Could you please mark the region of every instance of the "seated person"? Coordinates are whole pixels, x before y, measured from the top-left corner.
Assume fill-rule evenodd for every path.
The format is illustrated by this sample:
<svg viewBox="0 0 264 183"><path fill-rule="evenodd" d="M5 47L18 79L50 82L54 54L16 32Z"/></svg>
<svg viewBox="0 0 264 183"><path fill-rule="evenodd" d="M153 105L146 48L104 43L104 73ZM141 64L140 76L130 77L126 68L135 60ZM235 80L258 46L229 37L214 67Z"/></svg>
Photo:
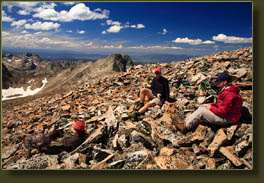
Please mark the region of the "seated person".
<svg viewBox="0 0 264 183"><path fill-rule="evenodd" d="M81 122L76 122L73 124L73 128L75 131L75 135L70 137L66 137L63 139L63 143L64 149L68 152L72 151L82 144L86 139L87 137L87 133L86 133L84 124Z"/></svg>
<svg viewBox="0 0 264 183"><path fill-rule="evenodd" d="M216 79L216 83L218 88L222 88L218 95L216 103L207 104L204 106L200 107L194 112L184 120L178 120L176 125L179 130L183 133L192 128L196 126L202 121L223 126L227 124L233 123L237 123L241 116L241 110L243 102L239 92L240 91L237 85L232 86L231 81L231 76L226 73L221 73Z"/></svg>
<svg viewBox="0 0 264 183"><path fill-rule="evenodd" d="M160 67L154 70L154 72L155 76L151 84L151 88L145 88L140 91L140 96L139 107L140 107L139 111L135 111L131 116L131 117L136 118L140 115L147 111L148 108L153 107L156 105L162 106L163 104L168 102L169 100L169 93L170 93L169 89L168 80L162 76ZM147 96L149 100L150 101L145 104L144 103L146 99Z"/></svg>

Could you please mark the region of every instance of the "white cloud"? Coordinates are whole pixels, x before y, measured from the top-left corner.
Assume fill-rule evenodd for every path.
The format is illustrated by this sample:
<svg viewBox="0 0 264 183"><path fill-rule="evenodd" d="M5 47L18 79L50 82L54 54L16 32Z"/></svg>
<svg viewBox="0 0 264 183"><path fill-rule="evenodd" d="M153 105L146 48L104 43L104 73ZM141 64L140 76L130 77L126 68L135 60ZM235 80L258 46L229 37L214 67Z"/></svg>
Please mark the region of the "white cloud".
<svg viewBox="0 0 264 183"><path fill-rule="evenodd" d="M20 15L30 15L30 11L26 10L20 10L16 12Z"/></svg>
<svg viewBox="0 0 264 183"><path fill-rule="evenodd" d="M217 36L213 36L212 38L215 42L216 41L227 43L252 43L252 38L246 38L231 36L227 36L224 34L218 34Z"/></svg>
<svg viewBox="0 0 264 183"><path fill-rule="evenodd" d="M24 25L27 21L25 20L20 20L16 21L13 21L11 24L11 26L16 26L16 28L18 28Z"/></svg>
<svg viewBox="0 0 264 183"><path fill-rule="evenodd" d="M121 29L123 29L123 26L118 25L114 25L110 27L105 31L112 33L116 33L120 32Z"/></svg>
<svg viewBox="0 0 264 183"><path fill-rule="evenodd" d="M76 32L79 34L84 34L86 32L83 30L79 31Z"/></svg>
<svg viewBox="0 0 264 183"><path fill-rule="evenodd" d="M31 12L33 8L34 7L40 4L40 2L13 2L9 1L11 2L3 2L3 7L6 6L8 7L8 11L11 12L12 12L12 8L14 7L18 7L28 12Z"/></svg>
<svg viewBox="0 0 264 183"><path fill-rule="evenodd" d="M142 24L137 24L137 28L139 29L144 28L146 27Z"/></svg>
<svg viewBox="0 0 264 183"><path fill-rule="evenodd" d="M25 30L24 30L20 33L27 34L29 32Z"/></svg>
<svg viewBox="0 0 264 183"><path fill-rule="evenodd" d="M110 11L108 10L104 10L100 12L96 11L91 11L89 7L86 7L84 3L79 3L71 8L69 11L61 10L63 11L58 12L52 7L41 7L36 9L36 13L32 16L36 18L41 18L45 20L59 21L66 22L70 22L74 20L82 20L80 21L89 20L103 19L108 18Z"/></svg>
<svg viewBox="0 0 264 183"><path fill-rule="evenodd" d="M139 29L145 28L146 27L142 24L139 24L135 25L131 25L130 28L134 28Z"/></svg>
<svg viewBox="0 0 264 183"><path fill-rule="evenodd" d="M172 42L177 43L186 43L192 45L208 44L215 44L215 42L209 40L205 41L203 41L200 39L190 39L187 37L183 38L178 38L172 41Z"/></svg>
<svg viewBox="0 0 264 183"><path fill-rule="evenodd" d="M77 3L78 2L64 2L63 4L67 6L71 6Z"/></svg>
<svg viewBox="0 0 264 183"><path fill-rule="evenodd" d="M202 42L202 40L200 39L190 39L187 37L183 38L178 38L172 41L172 42L177 43L187 43L193 45L201 44Z"/></svg>
<svg viewBox="0 0 264 183"><path fill-rule="evenodd" d="M215 42L210 40L206 40L208 41L204 41L201 43L206 44L215 44Z"/></svg>
<svg viewBox="0 0 264 183"><path fill-rule="evenodd" d="M106 21L107 25L121 25L121 22L117 21L113 21L109 19L109 20Z"/></svg>
<svg viewBox="0 0 264 183"><path fill-rule="evenodd" d="M113 21L109 19L107 21L106 19L106 24L109 25L111 25L107 30L102 32L102 34L106 34L106 32L113 33L117 33L121 31L121 29L130 28L134 28L139 29L144 28L146 27L142 24L132 25L131 26L129 22L126 22L126 23L122 25L122 23L118 21Z"/></svg>
<svg viewBox="0 0 264 183"><path fill-rule="evenodd" d="M67 30L66 32L72 33L72 30Z"/></svg>
<svg viewBox="0 0 264 183"><path fill-rule="evenodd" d="M109 49L123 49L123 45L120 44L119 46L109 45L111 46L107 45L103 46L100 48Z"/></svg>
<svg viewBox="0 0 264 183"><path fill-rule="evenodd" d="M118 49L123 49L123 45L120 44L117 48Z"/></svg>
<svg viewBox="0 0 264 183"><path fill-rule="evenodd" d="M39 31L40 32L36 32L33 34L38 35L42 34L43 33Z"/></svg>
<svg viewBox="0 0 264 183"><path fill-rule="evenodd" d="M5 31L2 31L2 36L6 36L10 35L10 33Z"/></svg>
<svg viewBox="0 0 264 183"><path fill-rule="evenodd" d="M3 9L2 12L2 21L5 22L13 22L14 20L12 17L8 16L7 15Z"/></svg>
<svg viewBox="0 0 264 183"><path fill-rule="evenodd" d="M102 9L101 8L97 8L93 11L102 11Z"/></svg>
<svg viewBox="0 0 264 183"><path fill-rule="evenodd" d="M144 46L143 45L139 46L127 47L129 49L148 49L146 50L153 49L163 49L161 50L168 49L175 49L173 50L178 49L176 50L181 49L182 49L184 48L173 46L158 46L160 45L152 46Z"/></svg>
<svg viewBox="0 0 264 183"><path fill-rule="evenodd" d="M60 26L60 24L51 22L36 22L32 24L25 24L25 26L23 26L27 29L40 30L47 30L58 29Z"/></svg>
<svg viewBox="0 0 264 183"><path fill-rule="evenodd" d="M38 41L41 43L47 44L58 45L62 45L70 43L67 41L63 41L55 40L45 37L40 40Z"/></svg>
<svg viewBox="0 0 264 183"><path fill-rule="evenodd" d="M167 34L167 30L164 28L162 33L160 33L164 35Z"/></svg>
<svg viewBox="0 0 264 183"><path fill-rule="evenodd" d="M3 45L7 47L18 48L26 48L31 49L33 48L37 49L41 49L46 48L44 49L63 50L71 50L75 49L82 50L86 50L87 48L91 48L94 46L92 42L88 40L82 40L81 38L64 35L60 34L56 34L54 37L54 33L50 32L40 32L32 34L28 33L23 34L19 33L4 32L3 30L2 35L2 41Z"/></svg>

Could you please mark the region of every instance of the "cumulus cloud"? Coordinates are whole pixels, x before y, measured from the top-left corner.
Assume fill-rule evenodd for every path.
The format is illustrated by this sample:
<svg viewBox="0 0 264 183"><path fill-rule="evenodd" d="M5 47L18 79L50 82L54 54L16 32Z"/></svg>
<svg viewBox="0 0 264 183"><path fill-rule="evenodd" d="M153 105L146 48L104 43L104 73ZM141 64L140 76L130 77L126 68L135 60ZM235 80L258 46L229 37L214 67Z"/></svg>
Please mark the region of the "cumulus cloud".
<svg viewBox="0 0 264 183"><path fill-rule="evenodd" d="M23 26L27 29L40 30L47 30L58 29L60 26L60 24L51 22L36 22L32 24L26 24Z"/></svg>
<svg viewBox="0 0 264 183"><path fill-rule="evenodd" d="M67 6L71 6L77 3L78 2L64 2L63 4Z"/></svg>
<svg viewBox="0 0 264 183"><path fill-rule="evenodd" d="M26 10L20 10L16 12L20 15L30 15L30 11Z"/></svg>
<svg viewBox="0 0 264 183"><path fill-rule="evenodd" d="M177 38L171 42L178 43L187 43L193 45L201 44L202 42L202 40L200 39L190 39L187 37L183 38Z"/></svg>
<svg viewBox="0 0 264 183"><path fill-rule="evenodd" d="M84 34L86 32L83 30L79 31L76 32L79 34Z"/></svg>
<svg viewBox="0 0 264 183"><path fill-rule="evenodd" d="M164 28L162 33L160 34L164 35L168 33L167 32L166 28Z"/></svg>
<svg viewBox="0 0 264 183"><path fill-rule="evenodd" d="M83 3L79 3L74 6L68 11L63 10L59 12L58 12L52 7L40 7L36 9L36 12L38 13L33 14L33 17L38 18L40 18L46 20L59 21L66 22L70 22L75 20L79 20L83 21L86 20L90 20L103 19L108 18L110 11L108 10L97 11L93 11Z"/></svg>
<svg viewBox="0 0 264 183"><path fill-rule="evenodd" d="M205 41L203 41L200 39L190 39L187 37L183 38L178 38L172 41L172 42L177 43L186 43L192 45L208 44L215 44L215 42L209 40Z"/></svg>
<svg viewBox="0 0 264 183"><path fill-rule="evenodd" d="M12 17L8 16L7 15L5 11L3 9L2 11L2 21L5 22L13 22L14 20Z"/></svg>
<svg viewBox="0 0 264 183"><path fill-rule="evenodd" d="M153 49L164 49L162 50L167 49L175 49L173 50L178 49L176 50L181 49L182 49L184 48L173 46L161 46L157 45L153 46L144 46L143 45L139 46L127 47L129 49L148 49L146 50Z"/></svg>
<svg viewBox="0 0 264 183"><path fill-rule="evenodd" d="M45 37L40 40L38 41L41 43L47 44L58 45L64 45L69 43L69 41L64 41L51 39L46 37Z"/></svg>
<svg viewBox="0 0 264 183"><path fill-rule="evenodd" d="M104 45L106 46L102 46L101 48L108 49L121 49L124 47L121 45L117 46L111 45Z"/></svg>
<svg viewBox="0 0 264 183"><path fill-rule="evenodd" d="M24 10L24 14L26 11L27 13L32 11L34 9L32 8L40 4L40 2L14 2L8 1L10 2L3 2L2 6L3 5L4 8L6 6L7 7L9 12L12 12L13 7L18 7Z"/></svg>
<svg viewBox="0 0 264 183"><path fill-rule="evenodd" d="M107 29L107 32L112 33L116 33L120 32L121 29L123 29L123 26L118 25L114 25L110 27Z"/></svg>
<svg viewBox="0 0 264 183"><path fill-rule="evenodd" d="M142 24L137 24L137 28L139 29L144 28L146 27Z"/></svg>
<svg viewBox="0 0 264 183"><path fill-rule="evenodd" d="M66 32L72 33L72 30L67 30Z"/></svg>
<svg viewBox="0 0 264 183"><path fill-rule="evenodd" d="M218 34L217 36L213 36L212 38L215 42L216 41L227 43L252 43L252 38L246 38L231 36L227 36L224 34Z"/></svg>
<svg viewBox="0 0 264 183"><path fill-rule="evenodd" d="M203 41L203 44L215 44L215 42L210 40L206 40L208 41Z"/></svg>
<svg viewBox="0 0 264 183"><path fill-rule="evenodd" d="M141 29L146 27L142 24L136 24L138 25L133 25L129 26L132 28Z"/></svg>
<svg viewBox="0 0 264 183"><path fill-rule="evenodd" d="M29 33L27 32L29 31L24 30L20 33L25 34Z"/></svg>
<svg viewBox="0 0 264 183"><path fill-rule="evenodd" d="M83 50L87 49L88 47L91 48L93 47L93 43L91 41L87 40L82 40L81 38L64 35L59 34L55 36L54 37L54 33L48 32L40 32L32 34L26 32L22 34L23 33L14 33L2 31L2 40L3 46L17 48L26 48L33 49L31 48L40 49L46 48L47 49L61 50L65 50L69 49L70 50L74 49Z"/></svg>
<svg viewBox="0 0 264 183"><path fill-rule="evenodd" d="M121 22L117 21L108 20L106 21L107 25L121 25Z"/></svg>
<svg viewBox="0 0 264 183"><path fill-rule="evenodd" d="M16 26L16 28L18 28L24 25L27 21L25 20L20 20L16 21L13 21L11 24L11 26Z"/></svg>
<svg viewBox="0 0 264 183"><path fill-rule="evenodd" d="M106 30L101 32L103 33L101 34L106 34L107 32L110 33L117 33L121 31L121 29L132 28L134 28L139 29L144 28L146 27L142 24L132 25L131 26L129 22L126 22L126 23L122 25L122 23L118 21L114 21L109 19L109 20L106 21L106 24L111 26Z"/></svg>

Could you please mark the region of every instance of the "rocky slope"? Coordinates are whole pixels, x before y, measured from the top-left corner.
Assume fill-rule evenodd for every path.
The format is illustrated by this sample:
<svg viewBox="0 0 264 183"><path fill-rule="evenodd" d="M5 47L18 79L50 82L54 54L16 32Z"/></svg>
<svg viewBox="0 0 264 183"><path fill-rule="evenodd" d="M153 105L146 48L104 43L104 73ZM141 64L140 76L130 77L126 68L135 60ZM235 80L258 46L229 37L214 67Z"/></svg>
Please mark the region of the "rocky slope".
<svg viewBox="0 0 264 183"><path fill-rule="evenodd" d="M174 63L160 65L163 71L163 75L170 81L171 97L177 100L161 108L157 106L150 109L136 121L129 119L128 112L132 110L140 89L149 85L153 77L151 72L159 65L142 65L132 66L125 72L116 73L112 76L105 77L93 82L88 82L66 92L52 96L43 97L27 102L22 105L7 110L4 106L2 125L2 168L7 169L253 169L253 126L250 118L242 118L239 123L223 128L202 123L195 129L183 135L174 126L174 115L187 115L201 105L210 101L209 93L202 91L199 86L201 82L222 72L227 71L234 76L234 83L239 84L244 104L252 115L252 47L226 52L217 53L210 56L194 58ZM21 145L21 136L35 132L46 132L56 126L64 129L65 134L71 134L70 124L76 120L84 121L89 136L85 142L71 153L53 151L55 152L48 154L39 154L36 150L32 150L33 158L25 159L25 151ZM51 147L56 150L62 139L58 139ZM178 84L179 78L183 78L185 82Z"/></svg>

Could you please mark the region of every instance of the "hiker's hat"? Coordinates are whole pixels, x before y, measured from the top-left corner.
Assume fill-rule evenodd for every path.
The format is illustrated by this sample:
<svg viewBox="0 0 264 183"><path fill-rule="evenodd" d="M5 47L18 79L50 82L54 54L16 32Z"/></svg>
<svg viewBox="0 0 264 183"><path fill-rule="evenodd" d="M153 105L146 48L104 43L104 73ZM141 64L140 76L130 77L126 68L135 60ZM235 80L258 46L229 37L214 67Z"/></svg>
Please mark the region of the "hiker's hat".
<svg viewBox="0 0 264 183"><path fill-rule="evenodd" d="M154 71L154 73L161 73L161 68L156 68Z"/></svg>
<svg viewBox="0 0 264 183"><path fill-rule="evenodd" d="M221 74L214 80L219 81L226 81L230 82L232 78L231 77L230 75L226 73L223 73Z"/></svg>
<svg viewBox="0 0 264 183"><path fill-rule="evenodd" d="M76 122L73 124L73 128L78 131L84 131L85 129L84 123L82 122Z"/></svg>

